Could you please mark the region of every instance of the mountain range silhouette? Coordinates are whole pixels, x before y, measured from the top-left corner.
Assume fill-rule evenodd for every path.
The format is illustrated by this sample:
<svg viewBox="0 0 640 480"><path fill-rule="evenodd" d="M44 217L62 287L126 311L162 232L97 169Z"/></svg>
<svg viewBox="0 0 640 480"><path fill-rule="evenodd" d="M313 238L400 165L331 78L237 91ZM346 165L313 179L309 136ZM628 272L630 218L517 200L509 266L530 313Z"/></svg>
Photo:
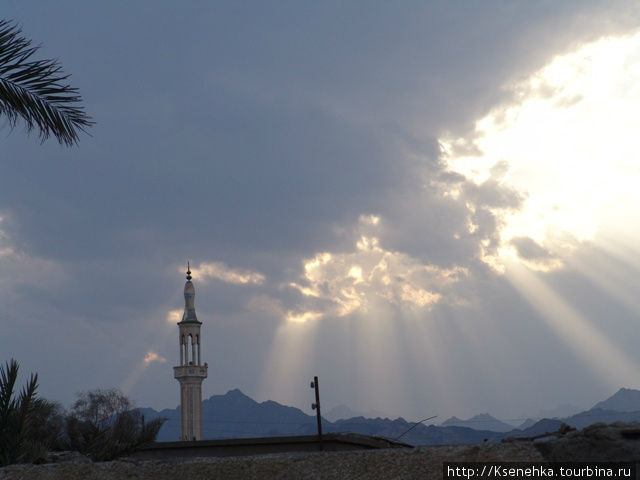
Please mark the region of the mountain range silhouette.
<svg viewBox="0 0 640 480"><path fill-rule="evenodd" d="M415 424L400 417L396 419L355 417L330 421L323 418L323 431L327 433L340 433L351 432L400 440L415 445L460 444L471 444L485 441L494 442L506 437L532 436L558 430L563 423L580 429L594 423L611 423L619 421L640 421L640 390L621 388L618 392L589 409L567 417L559 418L527 419L517 428L486 413L477 415L467 420L462 420L455 417L446 420L440 425L417 425L405 434ZM238 389L233 389L222 395L214 395L203 401L203 439L241 438L298 435L311 435L316 433L316 417L305 413L298 408L282 405L274 401L256 402ZM156 441L175 441L179 439L180 425L179 407L159 411L149 408L139 408L147 421L160 416L167 419L158 436Z"/></svg>

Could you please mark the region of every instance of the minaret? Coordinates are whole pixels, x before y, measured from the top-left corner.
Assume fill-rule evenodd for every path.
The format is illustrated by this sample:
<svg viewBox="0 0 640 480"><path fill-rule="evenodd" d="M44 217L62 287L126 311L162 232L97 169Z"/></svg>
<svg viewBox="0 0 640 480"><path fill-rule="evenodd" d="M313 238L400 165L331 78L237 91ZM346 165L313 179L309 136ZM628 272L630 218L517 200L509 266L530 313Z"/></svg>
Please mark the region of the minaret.
<svg viewBox="0 0 640 480"><path fill-rule="evenodd" d="M201 364L200 335L201 322L197 320L194 304L195 291L192 281L189 262L186 277L187 281L184 288L185 308L182 321L178 323L179 329L180 357L180 365L174 367L174 377L180 382L181 400L181 440L201 440L202 434L202 399L201 387L202 381L207 377L208 363Z"/></svg>

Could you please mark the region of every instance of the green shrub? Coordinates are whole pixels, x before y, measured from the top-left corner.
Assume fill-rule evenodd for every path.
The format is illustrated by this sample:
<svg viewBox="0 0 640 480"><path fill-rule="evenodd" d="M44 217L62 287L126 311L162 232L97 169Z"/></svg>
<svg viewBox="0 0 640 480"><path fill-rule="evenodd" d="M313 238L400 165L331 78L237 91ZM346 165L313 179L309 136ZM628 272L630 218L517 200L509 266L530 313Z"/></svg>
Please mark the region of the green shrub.
<svg viewBox="0 0 640 480"><path fill-rule="evenodd" d="M89 456L93 461L106 461L128 453L145 444L154 441L165 420L161 417L145 424L139 411L132 409L131 403L122 393L115 389L101 390L103 389L80 393L66 421L66 436L68 448Z"/></svg>

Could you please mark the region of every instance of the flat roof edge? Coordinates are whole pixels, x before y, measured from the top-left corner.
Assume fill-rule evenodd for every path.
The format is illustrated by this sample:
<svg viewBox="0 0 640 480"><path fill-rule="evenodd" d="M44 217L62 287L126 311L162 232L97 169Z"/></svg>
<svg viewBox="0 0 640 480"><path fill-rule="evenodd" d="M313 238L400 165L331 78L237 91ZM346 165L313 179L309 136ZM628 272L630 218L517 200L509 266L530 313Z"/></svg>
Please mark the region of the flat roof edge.
<svg viewBox="0 0 640 480"><path fill-rule="evenodd" d="M142 447L138 450L157 450L181 448L196 448L257 445L298 444L318 443L318 435L305 435L303 436L286 436L243 438L235 438L191 441L155 442ZM372 448L414 448L413 446L405 443L381 437L377 437L359 434L341 433L330 433L322 435L322 440L337 443L356 445Z"/></svg>

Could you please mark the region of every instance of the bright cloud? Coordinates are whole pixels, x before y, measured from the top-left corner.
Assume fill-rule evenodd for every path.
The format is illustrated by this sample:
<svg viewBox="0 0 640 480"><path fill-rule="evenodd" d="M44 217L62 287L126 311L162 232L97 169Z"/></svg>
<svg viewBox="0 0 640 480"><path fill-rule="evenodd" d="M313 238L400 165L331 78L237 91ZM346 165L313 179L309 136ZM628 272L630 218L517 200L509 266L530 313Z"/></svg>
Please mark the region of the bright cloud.
<svg viewBox="0 0 640 480"><path fill-rule="evenodd" d="M305 261L302 277L299 282L291 282L289 286L294 288L311 300L316 300L323 305L322 315L315 309L310 309L298 314L288 314L286 319L299 322L326 315L344 316L357 312L365 312L377 302L382 300L404 308L424 308L429 309L435 304L444 300L446 288L467 274L467 269L460 267L445 269L432 265L425 264L405 253L387 250L382 247L378 238L374 236L362 235L356 243L354 252L345 253L322 252Z"/></svg>
<svg viewBox="0 0 640 480"><path fill-rule="evenodd" d="M533 269L547 271L563 267L563 262L558 258L581 242L594 239L599 231L610 229L622 230L627 235L638 235L636 223L629 218L640 208L640 191L637 187L640 180L640 138L636 132L640 107L640 33L627 37L605 39L583 47L576 52L556 57L552 62L525 81L513 87L518 100L515 104L497 108L477 122L475 139L441 139L442 153L452 171L459 172L479 186L492 181L513 188L524 195L522 209L497 209L493 212L501 218L501 247L496 254L484 259L498 269L507 257L516 257ZM451 191L454 198L459 192Z"/></svg>
<svg viewBox="0 0 640 480"><path fill-rule="evenodd" d="M166 363L167 359L163 357L157 353L153 351L148 351L145 356L143 360L144 364L148 365L149 364L155 362L162 363Z"/></svg>
<svg viewBox="0 0 640 480"><path fill-rule="evenodd" d="M9 245L8 236L0 229L0 257L12 254L14 252L13 248ZM0 215L0 226L3 222L4 218Z"/></svg>
<svg viewBox="0 0 640 480"><path fill-rule="evenodd" d="M319 312L307 311L300 313L296 313L288 311L285 318L288 322L299 323L305 323L309 321L314 320L321 317L323 313Z"/></svg>
<svg viewBox="0 0 640 480"><path fill-rule="evenodd" d="M166 320L167 322L172 324L180 322L182 319L183 314L183 310L176 309L168 312L166 316Z"/></svg>
<svg viewBox="0 0 640 480"><path fill-rule="evenodd" d="M241 285L248 284L262 284L266 277L260 273L242 269L231 269L222 262L203 262L196 267L192 267L193 272L198 276L198 280L203 282L210 278L214 278L228 283Z"/></svg>

